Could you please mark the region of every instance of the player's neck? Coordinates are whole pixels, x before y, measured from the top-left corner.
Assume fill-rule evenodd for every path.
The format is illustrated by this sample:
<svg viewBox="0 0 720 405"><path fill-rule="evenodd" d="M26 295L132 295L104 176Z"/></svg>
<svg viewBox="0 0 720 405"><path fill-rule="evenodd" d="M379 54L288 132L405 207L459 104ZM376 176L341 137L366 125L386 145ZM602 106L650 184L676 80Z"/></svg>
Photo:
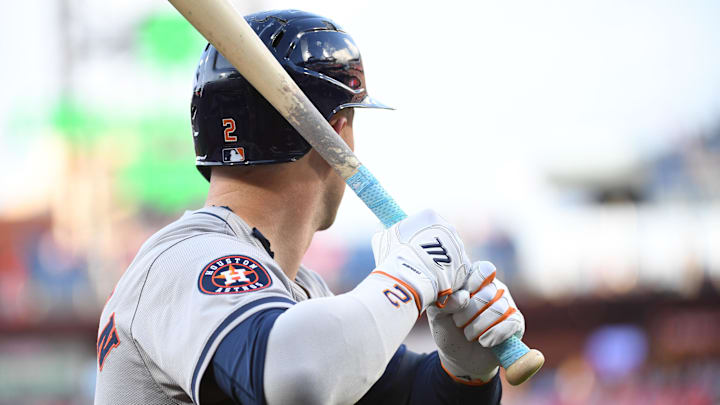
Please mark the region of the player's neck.
<svg viewBox="0 0 720 405"><path fill-rule="evenodd" d="M311 184L299 182L285 184L281 186L267 187L248 182L231 181L233 182L212 182L206 205L227 206L250 226L258 229L268 240L275 255L274 259L280 266L288 277L294 280L304 255L317 229L317 223L314 210L318 207L317 199L318 193Z"/></svg>

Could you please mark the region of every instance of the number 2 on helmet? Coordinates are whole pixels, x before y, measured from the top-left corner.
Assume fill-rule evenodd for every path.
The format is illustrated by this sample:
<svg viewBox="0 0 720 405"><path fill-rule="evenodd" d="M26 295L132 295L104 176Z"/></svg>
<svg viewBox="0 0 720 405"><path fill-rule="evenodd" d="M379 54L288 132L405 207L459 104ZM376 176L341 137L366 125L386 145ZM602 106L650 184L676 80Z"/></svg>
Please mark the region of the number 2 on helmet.
<svg viewBox="0 0 720 405"><path fill-rule="evenodd" d="M237 142L237 135L231 135L236 129L235 119L231 118L223 118L222 121L222 125L225 129L224 130L224 142Z"/></svg>

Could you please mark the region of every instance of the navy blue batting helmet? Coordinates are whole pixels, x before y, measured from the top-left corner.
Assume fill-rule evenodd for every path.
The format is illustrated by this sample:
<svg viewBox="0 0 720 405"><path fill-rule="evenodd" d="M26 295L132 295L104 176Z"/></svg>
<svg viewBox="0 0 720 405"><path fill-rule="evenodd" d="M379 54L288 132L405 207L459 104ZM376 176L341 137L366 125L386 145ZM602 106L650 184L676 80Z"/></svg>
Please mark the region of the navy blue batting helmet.
<svg viewBox="0 0 720 405"><path fill-rule="evenodd" d="M268 164L294 161L305 155L312 148L279 113L242 76L212 45L207 44L197 69L191 105L191 117L198 170L209 180L211 166ZM295 10L283 10L256 13L246 16L246 20L271 52L326 119L343 108L354 107L390 108L368 97L361 56L353 39L331 20L314 14Z"/></svg>

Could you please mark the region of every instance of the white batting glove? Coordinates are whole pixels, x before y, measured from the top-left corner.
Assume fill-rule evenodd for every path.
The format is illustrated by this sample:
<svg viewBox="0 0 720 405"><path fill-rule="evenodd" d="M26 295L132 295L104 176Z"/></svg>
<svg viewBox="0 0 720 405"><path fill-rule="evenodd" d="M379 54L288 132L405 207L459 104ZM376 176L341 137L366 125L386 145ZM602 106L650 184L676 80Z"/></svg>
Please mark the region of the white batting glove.
<svg viewBox="0 0 720 405"><path fill-rule="evenodd" d="M439 350L439 356L444 369L458 381L475 385L489 381L497 372L499 364L496 357L489 348L503 342L514 334L521 339L524 332L524 319L505 285L495 278L496 268L491 262L482 261L473 263L465 288L451 295L445 309L429 308L427 312L432 333Z"/></svg>
<svg viewBox="0 0 720 405"><path fill-rule="evenodd" d="M414 286L422 301L421 311L433 303L442 308L452 292L461 288L465 281L470 267L470 262L464 251L464 246L454 227L432 210L425 210L402 221L385 230L373 235L372 246L376 264L378 270L388 269L393 271L406 282Z"/></svg>

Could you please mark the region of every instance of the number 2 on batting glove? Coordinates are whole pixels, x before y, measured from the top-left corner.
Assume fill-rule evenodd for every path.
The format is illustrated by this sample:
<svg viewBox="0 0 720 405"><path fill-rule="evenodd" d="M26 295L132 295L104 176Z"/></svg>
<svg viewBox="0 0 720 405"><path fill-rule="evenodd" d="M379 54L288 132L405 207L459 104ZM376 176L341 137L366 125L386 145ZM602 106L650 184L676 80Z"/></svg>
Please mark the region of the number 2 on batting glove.
<svg viewBox="0 0 720 405"><path fill-rule="evenodd" d="M464 250L464 246L454 227L432 210L426 210L409 217L387 229L374 235L372 241L372 246L376 264L380 266L392 253L402 248L411 250L422 265L420 269L425 277L431 280L433 287L430 296L423 298L423 309L434 302L439 308L444 307L451 293L463 287L470 267L470 262Z"/></svg>

